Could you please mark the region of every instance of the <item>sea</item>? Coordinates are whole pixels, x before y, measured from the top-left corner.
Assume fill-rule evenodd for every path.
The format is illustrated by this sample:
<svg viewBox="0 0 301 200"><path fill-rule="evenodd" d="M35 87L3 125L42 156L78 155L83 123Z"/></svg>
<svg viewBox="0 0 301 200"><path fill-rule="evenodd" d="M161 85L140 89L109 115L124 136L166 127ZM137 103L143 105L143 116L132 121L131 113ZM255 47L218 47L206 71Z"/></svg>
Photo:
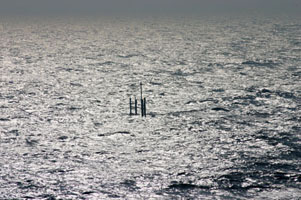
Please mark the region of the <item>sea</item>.
<svg viewBox="0 0 301 200"><path fill-rule="evenodd" d="M228 17L184 16L170 17L106 17L70 18L0 18L0 199L154 199L290 199L301 199L301 18L285 16L254 16ZM137 115L130 115L129 98L138 100ZM141 89L142 83L142 97L146 99L146 116L142 118L140 109Z"/></svg>

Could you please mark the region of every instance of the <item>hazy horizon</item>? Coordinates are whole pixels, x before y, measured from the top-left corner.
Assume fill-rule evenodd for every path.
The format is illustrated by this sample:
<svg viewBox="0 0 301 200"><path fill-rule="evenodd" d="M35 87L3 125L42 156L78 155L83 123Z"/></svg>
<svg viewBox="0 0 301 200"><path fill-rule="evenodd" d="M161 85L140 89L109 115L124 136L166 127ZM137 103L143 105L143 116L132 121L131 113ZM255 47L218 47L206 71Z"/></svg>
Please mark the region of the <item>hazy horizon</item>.
<svg viewBox="0 0 301 200"><path fill-rule="evenodd" d="M123 14L140 13L148 13L152 14L163 13L212 13L210 14L219 13L235 13L254 12L284 14L298 14L301 9L300 1L296 0L280 1L282 0L266 0L262 1L256 0L251 1L243 0L230 0L226 1L216 0L188 0L184 1L178 0L151 0L153 1L139 0L99 0L101 1L93 0L88 0L84 1L76 0L54 0L50 1L44 0L29 0L25 1L17 0L2 0L0 4L0 13L5 15L6 14L14 15L19 14L31 14L35 15L52 14L110 14L119 13Z"/></svg>

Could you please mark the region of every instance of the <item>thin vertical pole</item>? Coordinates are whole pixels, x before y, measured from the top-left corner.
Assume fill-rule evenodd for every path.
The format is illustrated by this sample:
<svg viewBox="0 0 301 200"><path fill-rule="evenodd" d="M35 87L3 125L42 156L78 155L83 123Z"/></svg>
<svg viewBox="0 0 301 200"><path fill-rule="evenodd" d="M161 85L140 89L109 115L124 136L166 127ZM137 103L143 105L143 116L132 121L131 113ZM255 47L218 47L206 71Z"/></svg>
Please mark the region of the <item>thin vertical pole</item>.
<svg viewBox="0 0 301 200"><path fill-rule="evenodd" d="M144 106L143 97L142 92L143 94L142 89L142 82L140 82L140 89L141 97L140 95L141 99L140 97L141 101L141 115L143 118L144 114Z"/></svg>
<svg viewBox="0 0 301 200"><path fill-rule="evenodd" d="M132 115L132 102L130 97L129 101L130 113L130 115Z"/></svg>
<svg viewBox="0 0 301 200"><path fill-rule="evenodd" d="M142 82L140 82L140 87L141 97L141 101L142 99Z"/></svg>
<svg viewBox="0 0 301 200"><path fill-rule="evenodd" d="M144 103L142 98L141 100L141 115L143 118L144 114Z"/></svg>
<svg viewBox="0 0 301 200"><path fill-rule="evenodd" d="M144 98L144 117L146 117L146 98Z"/></svg>
<svg viewBox="0 0 301 200"><path fill-rule="evenodd" d="M135 96L135 115L137 115L138 114L137 109L137 100Z"/></svg>

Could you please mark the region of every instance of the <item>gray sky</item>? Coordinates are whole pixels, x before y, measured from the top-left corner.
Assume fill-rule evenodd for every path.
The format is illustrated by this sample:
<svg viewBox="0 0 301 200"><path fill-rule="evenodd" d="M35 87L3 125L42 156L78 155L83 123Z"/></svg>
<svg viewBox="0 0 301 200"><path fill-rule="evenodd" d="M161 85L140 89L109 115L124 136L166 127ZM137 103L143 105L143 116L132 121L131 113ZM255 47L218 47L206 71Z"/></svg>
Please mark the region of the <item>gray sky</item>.
<svg viewBox="0 0 301 200"><path fill-rule="evenodd" d="M187 13L210 12L240 12L256 10L256 11L280 13L301 13L301 0L0 0L0 13L22 14L23 13L41 14L46 13L108 13L112 12L119 13L128 13L133 12L148 13L165 12L167 13L172 12Z"/></svg>

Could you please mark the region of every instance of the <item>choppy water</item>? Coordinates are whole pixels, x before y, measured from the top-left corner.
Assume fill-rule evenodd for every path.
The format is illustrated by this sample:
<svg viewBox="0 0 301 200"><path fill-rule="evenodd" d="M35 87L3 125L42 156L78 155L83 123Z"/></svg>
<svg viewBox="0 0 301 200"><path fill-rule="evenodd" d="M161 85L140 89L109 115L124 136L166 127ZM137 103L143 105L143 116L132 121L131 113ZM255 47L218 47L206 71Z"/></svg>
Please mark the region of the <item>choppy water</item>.
<svg viewBox="0 0 301 200"><path fill-rule="evenodd" d="M301 110L301 25L300 20L264 18L221 20L194 18L185 18L180 20L153 18L141 20L128 19L75 21L33 21L11 22L3 19L0 24L0 178L0 199L22 198L45 199L175 199L183 198L202 199L242 199L246 198L261 199L301 199L301 139ZM144 82L144 94L148 101L148 117L129 117L128 101L130 96L139 96L139 81Z"/></svg>

